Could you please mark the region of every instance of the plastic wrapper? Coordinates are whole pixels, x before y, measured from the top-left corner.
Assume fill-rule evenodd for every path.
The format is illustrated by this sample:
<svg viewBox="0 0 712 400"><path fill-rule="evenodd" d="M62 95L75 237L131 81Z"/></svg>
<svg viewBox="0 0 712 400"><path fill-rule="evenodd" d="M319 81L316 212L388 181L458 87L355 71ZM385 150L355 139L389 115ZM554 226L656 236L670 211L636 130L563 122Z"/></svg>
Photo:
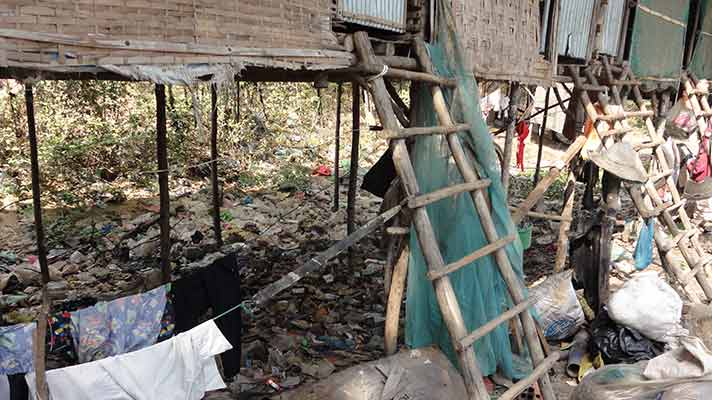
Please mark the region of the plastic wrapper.
<svg viewBox="0 0 712 400"><path fill-rule="evenodd" d="M591 354L595 354L601 353L603 360L607 363L634 363L640 361L649 360L663 353L664 344L651 341L632 328L621 326L612 321L604 309L597 317L592 324Z"/></svg>

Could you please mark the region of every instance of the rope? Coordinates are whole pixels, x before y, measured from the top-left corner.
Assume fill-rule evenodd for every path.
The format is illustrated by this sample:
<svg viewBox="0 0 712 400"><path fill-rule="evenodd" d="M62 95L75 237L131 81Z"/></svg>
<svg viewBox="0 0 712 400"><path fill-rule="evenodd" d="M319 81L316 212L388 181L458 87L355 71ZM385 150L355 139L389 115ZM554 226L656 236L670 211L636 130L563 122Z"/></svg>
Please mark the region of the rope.
<svg viewBox="0 0 712 400"><path fill-rule="evenodd" d="M368 78L367 79L368 82L371 82L384 76L385 76L389 69L388 65L384 64L381 72Z"/></svg>

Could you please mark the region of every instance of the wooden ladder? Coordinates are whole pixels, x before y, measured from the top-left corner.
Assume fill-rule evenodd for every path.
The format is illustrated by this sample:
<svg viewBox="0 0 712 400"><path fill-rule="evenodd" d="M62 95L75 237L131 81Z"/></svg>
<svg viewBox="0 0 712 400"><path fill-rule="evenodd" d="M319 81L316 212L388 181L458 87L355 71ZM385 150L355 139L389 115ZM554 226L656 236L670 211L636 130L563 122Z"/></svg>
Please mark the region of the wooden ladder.
<svg viewBox="0 0 712 400"><path fill-rule="evenodd" d="M458 355L461 369L470 400L490 400L483 378L475 356L474 343L503 323L515 318L521 321L526 341L534 366L532 374L514 385L499 398L512 400L537 381L545 400L554 400L555 396L547 373L560 356L556 351L547 357L537 334L537 327L530 313L531 301L526 298L523 286L512 268L504 248L518 238L514 235L503 237L498 237L484 192L491 182L486 179L480 179L467 158L457 133L470 129L469 125L455 123L452 119L440 85L452 82L436 76L423 39L414 39L413 47L422 72L409 74L410 78L430 85L435 109L440 126L425 128L400 128L382 73L361 82L370 92L385 131L391 139L390 144L396 169L408 198L408 205L413 211L413 223L422 252L428 266L428 277L433 283L439 307ZM471 265L476 260L490 255L494 256L501 275L507 285L514 307L472 332L467 332L463 317L449 277L450 273ZM434 230L425 208L429 204L445 198L466 192L470 194L489 244L453 263L446 265L438 246ZM418 135L445 135L452 156L465 182L424 194L420 192L419 186L406 144L406 139ZM356 32L354 36L354 45L359 59L366 70L383 71L365 32ZM400 71L390 69L391 76L406 75Z"/></svg>
<svg viewBox="0 0 712 400"><path fill-rule="evenodd" d="M663 136L664 122L656 128L653 120L654 112L648 109L639 88L640 82L636 80L628 65L614 67L606 57L601 57L601 63L584 68L582 78L580 69L570 66L569 73L577 87L591 87L597 94L598 102L603 110L603 114L598 113L586 90L582 90L580 95L589 118L595 123L603 120L614 124L613 129L599 133L605 145L619 140L626 134L634 130L629 123L632 117L642 118L649 141L633 145L639 158L641 151L648 149L652 151L653 159L647 181L643 184L638 184L627 186L635 207L643 218L656 217L666 231L655 229L654 238L664 269L679 283L692 302L702 302L698 295L688 288L695 280L704 294L706 303L712 299L712 288L705 267L712 264L712 257L704 252L698 241L699 230L693 226L685 209L685 200L680 197L672 176L672 172L660 145L664 144ZM693 91L692 103L701 129L706 129L706 124ZM631 93L639 111L623 111L623 100ZM684 272L671 251L678 248L690 269ZM666 203L657 191L658 184L664 184L671 195L672 201ZM600 86L594 68L602 74L605 86ZM611 99L603 93L603 89L610 90ZM678 220L682 226L682 230L678 226ZM613 73L620 73L617 78Z"/></svg>

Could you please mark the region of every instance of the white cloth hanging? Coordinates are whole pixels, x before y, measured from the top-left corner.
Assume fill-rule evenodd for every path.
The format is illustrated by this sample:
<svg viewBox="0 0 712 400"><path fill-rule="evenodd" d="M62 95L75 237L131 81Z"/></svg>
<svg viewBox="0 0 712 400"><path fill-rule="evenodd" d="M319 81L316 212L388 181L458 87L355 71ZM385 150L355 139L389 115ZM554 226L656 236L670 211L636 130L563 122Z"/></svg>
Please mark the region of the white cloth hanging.
<svg viewBox="0 0 712 400"><path fill-rule="evenodd" d="M233 348L211 319L190 330L158 344L137 351L65 368L47 371L46 376L51 400L150 400L161 399L184 400L201 400L207 391L226 388L217 367L215 356ZM31 398L36 399L34 373L29 373L25 376L31 392Z"/></svg>

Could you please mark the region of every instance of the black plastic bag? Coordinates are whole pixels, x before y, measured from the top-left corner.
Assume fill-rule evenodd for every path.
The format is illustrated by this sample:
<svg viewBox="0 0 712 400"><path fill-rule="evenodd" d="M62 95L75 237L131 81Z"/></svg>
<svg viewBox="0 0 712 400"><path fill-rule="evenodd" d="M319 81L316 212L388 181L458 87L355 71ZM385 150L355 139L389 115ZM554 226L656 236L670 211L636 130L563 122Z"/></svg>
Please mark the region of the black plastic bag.
<svg viewBox="0 0 712 400"><path fill-rule="evenodd" d="M616 324L609 316L605 308L596 318L592 323L592 335L590 351L592 355L601 354L603 359L606 364L622 363L631 364L640 361L649 360L663 353L664 349L663 343L653 341L645 337L634 329Z"/></svg>

